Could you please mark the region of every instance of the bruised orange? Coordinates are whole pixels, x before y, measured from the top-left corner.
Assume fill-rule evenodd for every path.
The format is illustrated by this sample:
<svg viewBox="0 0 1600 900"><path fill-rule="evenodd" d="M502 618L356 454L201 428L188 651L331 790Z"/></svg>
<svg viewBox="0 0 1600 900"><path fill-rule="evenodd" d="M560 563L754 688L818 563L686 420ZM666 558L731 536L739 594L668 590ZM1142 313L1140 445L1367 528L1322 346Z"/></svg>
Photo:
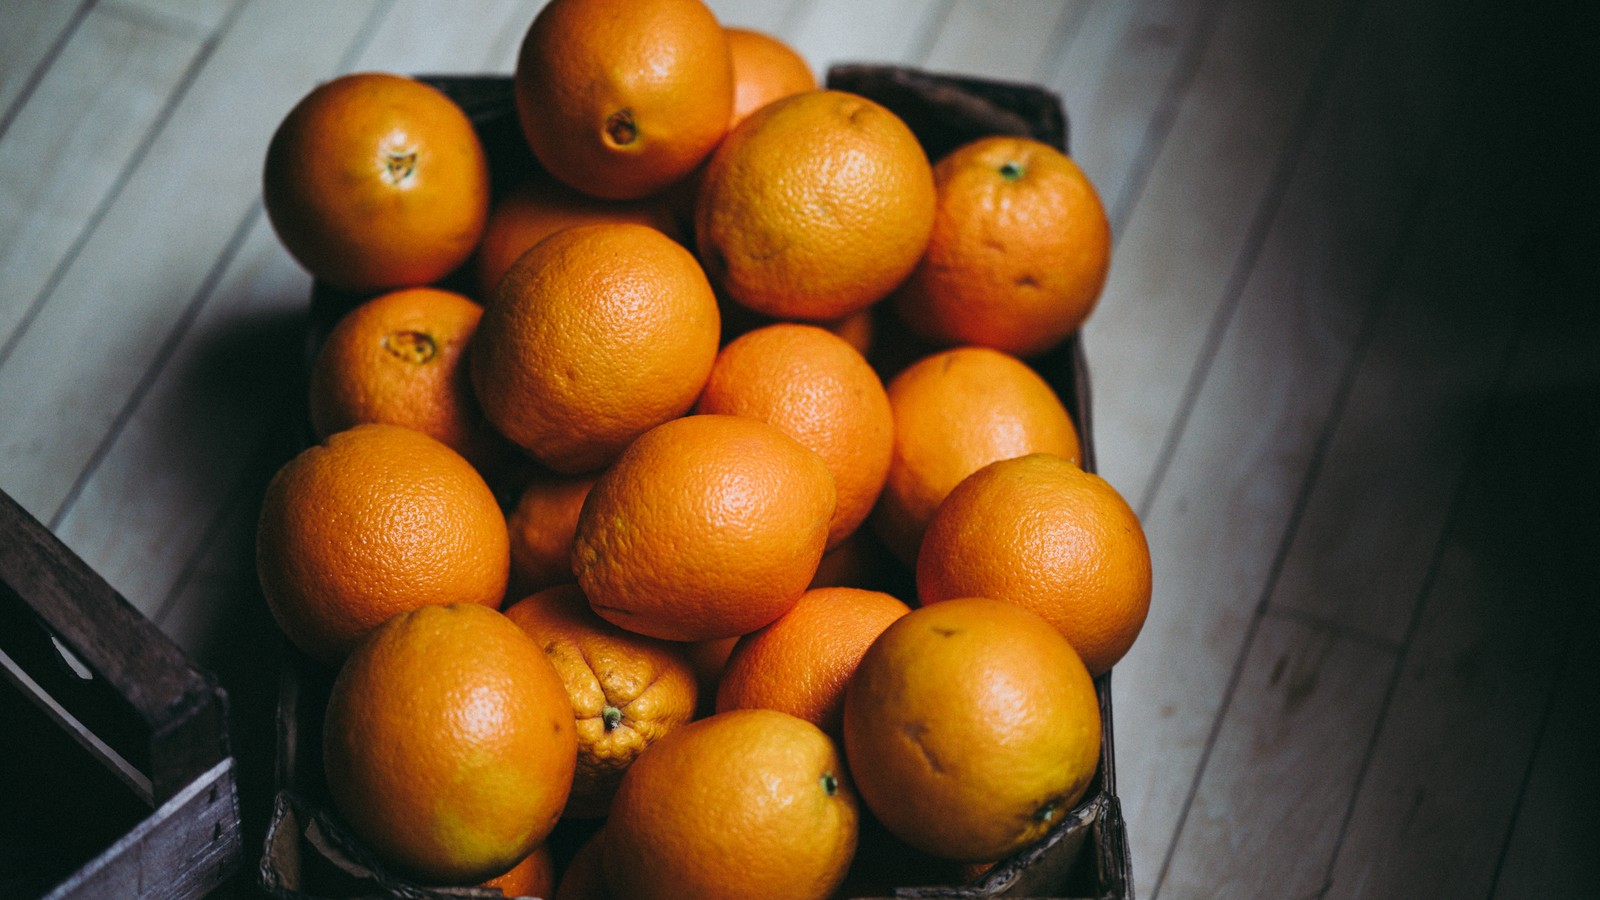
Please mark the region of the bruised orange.
<svg viewBox="0 0 1600 900"><path fill-rule="evenodd" d="M439 90L414 79L386 73L368 72L340 76L313 89L282 119L269 144L263 173L263 199L268 218L283 245L316 279L355 293L432 283L467 261L482 234L488 211L489 179L487 160L478 137L465 113Z"/></svg>

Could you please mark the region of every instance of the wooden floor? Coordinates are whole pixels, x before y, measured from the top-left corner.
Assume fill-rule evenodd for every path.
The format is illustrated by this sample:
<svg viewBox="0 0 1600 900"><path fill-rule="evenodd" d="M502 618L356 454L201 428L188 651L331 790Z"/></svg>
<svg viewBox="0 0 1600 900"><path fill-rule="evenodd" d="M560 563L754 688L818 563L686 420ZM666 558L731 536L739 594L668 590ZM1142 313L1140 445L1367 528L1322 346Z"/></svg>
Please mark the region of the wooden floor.
<svg viewBox="0 0 1600 900"><path fill-rule="evenodd" d="M1113 675L1118 773L1139 897L1531 898L1600 896L1600 874L1583 860L1600 836L1596 710L1600 684L1600 541L1600 195L1595 174L1600 23L1594 5L1425 0L718 0L724 22L766 29L793 43L820 72L836 61L889 62L1040 83L1059 93L1071 119L1071 147L1111 209L1117 243L1110 282L1087 333L1099 469L1141 512L1155 558L1156 596L1145 633ZM263 482L295 447L308 279L278 246L261 210L258 179L267 138L289 106L316 83L348 70L508 73L533 1L0 0L0 484L227 684L250 841L264 825L271 765L274 641L254 581L251 529Z"/></svg>

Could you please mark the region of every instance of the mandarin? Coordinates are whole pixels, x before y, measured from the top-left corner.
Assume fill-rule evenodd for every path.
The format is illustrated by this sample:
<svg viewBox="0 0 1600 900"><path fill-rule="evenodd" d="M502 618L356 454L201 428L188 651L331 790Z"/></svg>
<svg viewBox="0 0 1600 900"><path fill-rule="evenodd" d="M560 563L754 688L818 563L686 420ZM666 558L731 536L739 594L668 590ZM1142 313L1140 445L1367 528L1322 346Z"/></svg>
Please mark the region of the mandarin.
<svg viewBox="0 0 1600 900"><path fill-rule="evenodd" d="M535 15L520 49L513 77L516 105L524 136L538 160L554 175L582 192L609 199L635 199L654 194L692 172L726 134L735 94L727 34L702 0L552 0Z"/></svg>
<svg viewBox="0 0 1600 900"><path fill-rule="evenodd" d="M323 750L327 781L335 806L356 833L385 858L426 883L469 884L508 871L543 842L555 825L572 783L577 744L569 699L555 670L531 638L499 612L487 607L470 604L424 608L397 615L377 628L352 651L334 680L325 713Z"/></svg>
<svg viewBox="0 0 1600 900"><path fill-rule="evenodd" d="M840 728L845 687L865 651L888 625L911 610L905 603L886 593L849 587L809 589L789 611L769 625L740 638L724 668L716 695L716 711L744 708L769 708L799 716L837 737Z"/></svg>
<svg viewBox="0 0 1600 900"><path fill-rule="evenodd" d="M889 831L914 847L949 859L977 861L997 860L1039 839L1083 797L1097 768L1102 726L1094 683L1072 647L1047 621L1016 605L986 598L959 598L914 610L892 623L865 653L846 689L843 724L846 753L862 799Z"/></svg>
<svg viewBox="0 0 1600 900"><path fill-rule="evenodd" d="M896 114L868 98L842 91L820 90L782 98L755 111L730 132L708 162L694 208L696 245L712 279L736 302L772 318L835 321L870 306L888 294L912 271L926 246L934 217L935 191L931 167L914 134Z"/></svg>
<svg viewBox="0 0 1600 900"><path fill-rule="evenodd" d="M503 599L509 568L509 546L503 514L491 489L467 460L440 442L413 429L387 424L364 424L330 435L322 444L308 448L280 468L267 487L259 517L256 548L259 579L270 610L286 637L306 654L326 664L336 663L368 632L393 615L427 605L474 604L497 607Z"/></svg>
<svg viewBox="0 0 1600 900"><path fill-rule="evenodd" d="M1023 137L989 136L958 147L934 166L938 205L928 246L916 269L894 295L892 303L907 327L942 345L971 344L993 347L1025 358L1040 355L1077 330L1093 311L1109 271L1111 240L1109 221L1094 187L1070 157L1047 144Z"/></svg>
<svg viewBox="0 0 1600 900"><path fill-rule="evenodd" d="M623 773L653 742L693 717L697 703L696 675L680 645L625 631L595 615L577 585L561 585L528 596L507 608L504 613L538 643L558 671L569 695L578 735L577 767L564 816L585 818L604 816Z"/></svg>
<svg viewBox="0 0 1600 900"><path fill-rule="evenodd" d="M698 397L718 351L720 319L715 296L698 263L687 250L656 229L628 222L567 227L535 245L507 270L486 308L470 351L469 368L476 393L490 422L549 468L568 474L596 471L611 462L634 438L654 426L687 413Z"/></svg>
<svg viewBox="0 0 1600 900"><path fill-rule="evenodd" d="M655 898L813 900L829 897L845 876L857 843L858 807L833 741L812 723L771 709L748 709L721 713L687 724L661 739L626 772L603 832L604 873L611 895L639 900Z"/></svg>
<svg viewBox="0 0 1600 900"><path fill-rule="evenodd" d="M917 593L924 604L966 596L986 596L1024 606L1052 623L1076 649L1092 676L1107 672L1134 644L1148 613L1152 589L1151 560L1145 534L1134 511L1107 481L1051 454L1032 454L987 465L959 483L938 507L925 532L917 564Z"/></svg>
<svg viewBox="0 0 1600 900"><path fill-rule="evenodd" d="M540 168L529 172L492 206L474 262L475 281L482 297L491 297L500 279L516 259L540 240L561 229L577 225L611 222L630 222L656 228L681 243L685 240L683 231L671 209L658 199L625 201L603 200L580 192L558 181Z"/></svg>
<svg viewBox="0 0 1600 900"><path fill-rule="evenodd" d="M877 533L901 561L914 565L923 530L939 503L964 478L990 462L1034 452L1052 452L1076 463L1080 449L1076 429L1059 397L1039 374L1012 355L986 348L962 347L931 354L907 367L892 379L887 389L895 424L894 451L885 487L870 520Z"/></svg>
<svg viewBox="0 0 1600 900"><path fill-rule="evenodd" d="M775 427L754 419L724 415L695 415L670 421L643 434L598 478L580 513L573 555L574 571L596 612L623 628L670 640L699 641L742 635L769 623L793 606L812 578L820 561L837 498L832 477L821 457Z"/></svg>
<svg viewBox="0 0 1600 900"><path fill-rule="evenodd" d="M865 358L844 339L820 327L797 323L778 323L745 333L726 345L719 353L694 411L745 416L772 424L821 456L834 477L838 500L826 547L835 548L865 520L882 490L888 471L894 436L894 425L885 388Z"/></svg>
<svg viewBox="0 0 1600 900"><path fill-rule="evenodd" d="M489 478L507 470L517 455L515 449L488 424L473 392L464 355L482 314L482 307L460 293L429 287L400 289L366 300L343 315L329 332L314 361L309 378L309 413L313 430L320 439L362 423L374 422L401 425L421 431L457 450Z"/></svg>
<svg viewBox="0 0 1600 900"><path fill-rule="evenodd" d="M339 289L360 293L431 283L466 262L483 232L489 203L489 171L482 144L464 112L439 90L414 79L386 73L354 73L325 82L303 97L280 123L269 144L263 172L263 202L272 227L289 253L316 278Z"/></svg>

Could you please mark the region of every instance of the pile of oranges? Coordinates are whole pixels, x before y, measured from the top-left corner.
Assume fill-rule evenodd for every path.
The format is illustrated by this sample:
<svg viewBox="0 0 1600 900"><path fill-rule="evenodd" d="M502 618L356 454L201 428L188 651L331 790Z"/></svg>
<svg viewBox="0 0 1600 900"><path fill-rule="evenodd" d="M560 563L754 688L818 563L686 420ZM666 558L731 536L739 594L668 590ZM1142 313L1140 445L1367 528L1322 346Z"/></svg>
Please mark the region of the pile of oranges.
<svg viewBox="0 0 1600 900"><path fill-rule="evenodd" d="M1065 154L1025 137L981 138L933 162L898 115L862 95L819 88L805 60L772 37L722 26L700 0L551 0L530 23L512 79L519 124L536 165L491 192L491 168L471 121L436 89L398 74L349 74L315 88L283 120L265 156L265 208L284 246L320 282L365 298L333 326L311 369L309 417L320 442L283 466L265 495L256 545L263 595L289 641L335 674L323 728L328 788L338 815L393 869L425 885L495 885L511 896L820 898L887 891L914 858L923 878L970 876L1041 837L1083 798L1096 771L1102 725L1093 681L1129 651L1149 609L1151 563L1139 521L1113 487L1079 466L1079 436L1060 398L1028 362L1074 334L1094 308L1109 265L1109 228L1094 189ZM564 822L586 822L581 850L557 860L549 839Z"/></svg>

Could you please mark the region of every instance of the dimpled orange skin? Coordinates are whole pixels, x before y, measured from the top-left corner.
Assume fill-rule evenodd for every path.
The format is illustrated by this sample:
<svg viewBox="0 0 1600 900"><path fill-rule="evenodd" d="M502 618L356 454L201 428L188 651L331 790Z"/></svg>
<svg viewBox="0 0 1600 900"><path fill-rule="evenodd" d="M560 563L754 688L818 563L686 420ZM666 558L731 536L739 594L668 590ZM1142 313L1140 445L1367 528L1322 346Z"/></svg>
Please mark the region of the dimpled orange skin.
<svg viewBox="0 0 1600 900"><path fill-rule="evenodd" d="M893 378L887 388L895 421L894 450L885 488L871 516L872 525L894 554L909 565L915 563L922 532L938 504L963 478L990 462L1036 452L1050 452L1076 463L1080 449L1076 429L1059 398L1041 376L1015 357L988 348L962 347L927 355Z"/></svg>
<svg viewBox="0 0 1600 900"><path fill-rule="evenodd" d="M486 309L468 356L473 385L487 417L498 430L550 468L568 475L595 471L610 463L634 439L649 428L688 412L699 395L718 351L720 316L711 287L693 255L658 230L631 223L583 225L563 230L536 244L507 271Z"/></svg>
<svg viewBox="0 0 1600 900"><path fill-rule="evenodd" d="M701 0L552 0L534 17L522 45L513 78L517 108L525 137L538 159L552 174L585 193L608 199L635 199L654 194L687 175L706 158L726 132L734 98L732 64L723 27Z"/></svg>
<svg viewBox="0 0 1600 900"><path fill-rule="evenodd" d="M386 73L354 73L325 82L306 95L281 122L269 144L263 175L263 201L270 221L286 249L316 278L347 291L364 292L431 283L467 261L482 234L488 212L489 174L484 150L466 114L441 92L416 80Z"/></svg>
<svg viewBox="0 0 1600 900"><path fill-rule="evenodd" d="M656 743L625 775L602 835L603 870L611 896L645 900L664 898L745 900L824 900L843 880L858 842L859 810L834 742L811 723L770 709L727 711L686 725Z"/></svg>
<svg viewBox="0 0 1600 900"><path fill-rule="evenodd" d="M580 513L573 555L575 575L597 613L623 628L668 640L703 641L742 635L770 623L794 605L808 585L820 561L836 501L832 477L821 457L771 425L749 418L721 415L696 415L670 421L642 435L599 477Z"/></svg>
<svg viewBox="0 0 1600 900"><path fill-rule="evenodd" d="M826 546L835 548L865 520L883 488L892 452L894 425L886 390L866 359L843 338L818 326L796 323L777 323L741 335L721 350L695 408L697 412L748 416L774 425L823 457L835 479L838 501Z"/></svg>
<svg viewBox="0 0 1600 900"><path fill-rule="evenodd" d="M503 469L516 454L513 448L488 425L474 396L465 361L466 349L482 315L482 307L460 293L428 287L395 290L363 302L342 316L331 330L316 357L310 375L309 412L314 432L321 438L361 423L378 422L407 426L428 434L460 452L482 472L493 474Z"/></svg>
<svg viewBox="0 0 1600 900"><path fill-rule="evenodd" d="M492 296L499 280L515 260L535 243L562 228L583 224L610 222L632 222L656 228L682 244L683 230L669 208L660 200L608 201L585 195L560 182L541 170L535 169L515 185L492 206L474 262L477 287L483 297Z"/></svg>
<svg viewBox="0 0 1600 900"><path fill-rule="evenodd" d="M355 831L386 859L426 882L467 885L508 870L541 843L555 826L571 785L577 746L569 699L557 674L534 641L496 610L474 605L425 608L391 618L351 653L331 688L324 724L324 761L334 805Z"/></svg>
<svg viewBox="0 0 1600 900"><path fill-rule="evenodd" d="M595 480L593 476L548 476L534 477L524 486L506 517L510 541L511 563L510 592L513 597L520 597L559 584L571 583L576 580L571 568L571 550L581 506Z"/></svg>
<svg viewBox="0 0 1600 900"><path fill-rule="evenodd" d="M777 99L817 89L818 85L815 75L803 57L789 45L769 34L744 28L727 27L727 34L735 81L735 95L730 129L756 110Z"/></svg>
<svg viewBox="0 0 1600 900"><path fill-rule="evenodd" d="M716 709L770 708L801 717L837 737L840 729L845 686L869 645L889 624L911 610L905 603L886 593L847 587L809 589L791 610L772 623L739 639L724 668L716 697Z"/></svg>
<svg viewBox="0 0 1600 900"><path fill-rule="evenodd" d="M728 134L708 163L696 201L695 241L710 277L735 301L769 317L827 322L844 318L882 299L912 271L926 246L933 222L935 193L931 167L916 137L898 116L875 102L848 92L820 90L783 98L755 111Z"/></svg>
<svg viewBox="0 0 1600 900"><path fill-rule="evenodd" d="M1095 307L1109 271L1111 239L1109 223L1094 187L1069 157L1045 143L1018 137L992 136L963 145L936 163L934 170L939 196L935 225L922 261L892 299L902 321L919 334L942 345L973 344L994 347L1027 359L1051 349L1083 324Z"/></svg>
<svg viewBox="0 0 1600 900"><path fill-rule="evenodd" d="M1152 589L1151 561L1145 536L1136 514L1116 490L1101 478L1051 454L1034 454L990 464L958 484L936 511L925 534L917 564L918 595L924 604L965 596L986 596L1022 605L1051 622L1075 647L1092 676L1107 672L1134 644L1148 613Z"/></svg>
<svg viewBox="0 0 1600 900"><path fill-rule="evenodd" d="M653 742L693 717L697 702L697 679L681 645L622 630L594 614L577 585L561 585L531 595L509 606L504 613L540 645L560 675L571 698L579 742L577 770L564 816L587 818L604 816L626 767Z"/></svg>
<svg viewBox="0 0 1600 900"><path fill-rule="evenodd" d="M844 745L861 798L889 831L914 847L944 858L974 862L1000 859L1045 835L1085 794L1098 764L1102 723L1093 682L1068 642L1043 619L1013 604L986 598L959 598L915 610L891 624L865 654L847 688L844 711Z"/></svg>
<svg viewBox="0 0 1600 900"><path fill-rule="evenodd" d="M329 436L324 443L306 449L274 474L264 497L257 530L257 566L262 589L274 618L291 642L321 663L336 664L365 634L391 616L420 606L473 603L497 608L503 598L509 567L509 548L503 515L491 489L465 459L438 441L412 429L386 424L364 424Z"/></svg>

